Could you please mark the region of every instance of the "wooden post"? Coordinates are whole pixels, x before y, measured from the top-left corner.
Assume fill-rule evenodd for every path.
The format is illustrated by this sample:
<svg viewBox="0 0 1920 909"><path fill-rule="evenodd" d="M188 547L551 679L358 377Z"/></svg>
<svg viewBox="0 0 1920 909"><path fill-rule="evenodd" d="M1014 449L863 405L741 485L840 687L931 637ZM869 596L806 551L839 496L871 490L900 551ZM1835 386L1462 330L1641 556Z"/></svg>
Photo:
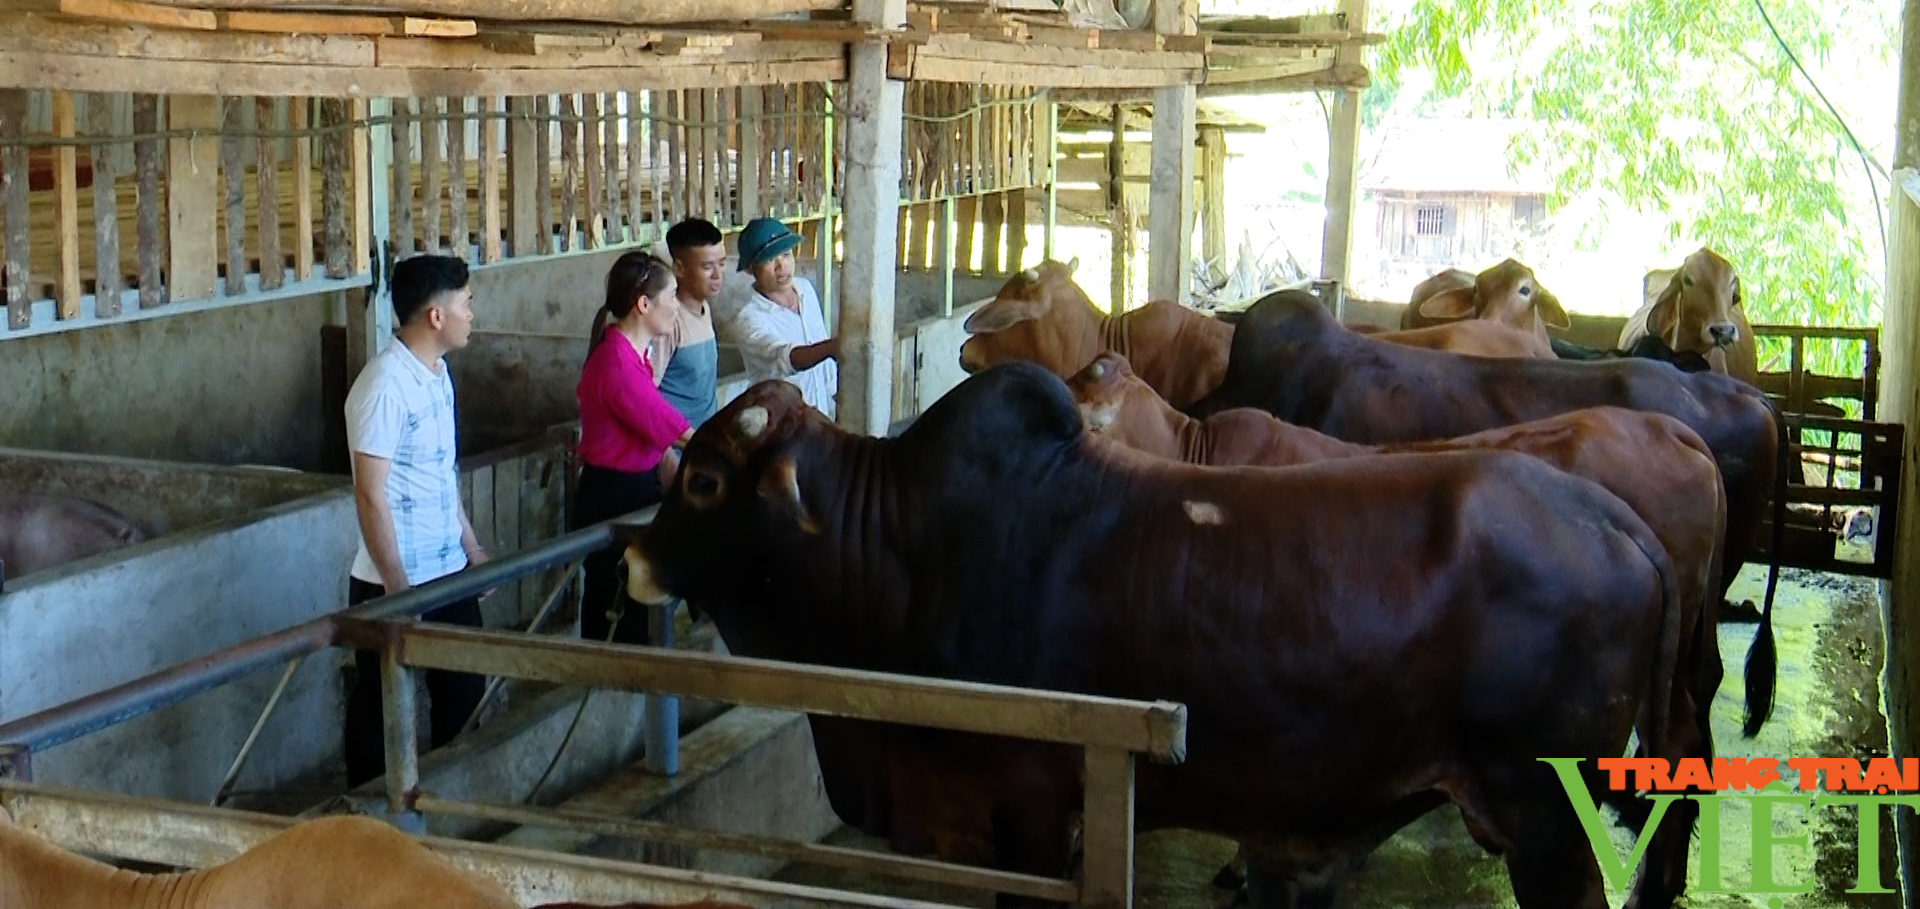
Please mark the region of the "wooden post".
<svg viewBox="0 0 1920 909"><path fill-rule="evenodd" d="M1226 208L1224 178L1226 154L1226 138L1224 129L1216 126L1203 128L1198 131L1202 160L1202 192L1203 256L1208 265L1210 285L1231 271L1227 258L1227 238L1224 220Z"/></svg>
<svg viewBox="0 0 1920 909"><path fill-rule="evenodd" d="M1109 314L1118 315L1124 312L1131 285L1129 251L1132 246L1133 222L1125 204L1125 138L1126 134L1125 107L1116 103L1111 110L1111 134L1107 154L1107 198L1110 224L1111 254Z"/></svg>
<svg viewBox="0 0 1920 909"><path fill-rule="evenodd" d="M1131 909L1134 862L1134 756L1122 749L1087 747L1085 751L1085 787L1083 820L1083 885L1081 905L1093 909Z"/></svg>
<svg viewBox="0 0 1920 909"><path fill-rule="evenodd" d="M1043 259L1050 260L1054 258L1054 238L1057 215L1058 152L1058 104L1050 100L1044 104L1045 110L1043 121L1044 131L1036 145L1037 152L1044 156L1043 170L1044 202Z"/></svg>
<svg viewBox="0 0 1920 909"><path fill-rule="evenodd" d="M762 209L760 190L765 177L765 156L760 139L760 120L762 113L764 96L760 86L751 86L739 91L739 112L741 119L738 130L740 172L738 184L740 223L758 216Z"/></svg>
<svg viewBox="0 0 1920 909"><path fill-rule="evenodd" d="M1920 0L1908 0L1904 5L1904 32L1900 88L1897 105L1885 300L1882 342L1885 357L1877 419L1913 427L1920 416ZM1913 543L1920 535L1920 469L1914 468L1920 452L1920 435L1909 431L1905 442L1902 503L1895 532L1903 543L1894 559L1892 578L1881 586L1887 620L1885 659L1889 745L1893 757L1920 757L1920 652L1920 547ZM1920 885L1920 834L1915 813L1907 807L1894 808L1903 891L1911 896Z"/></svg>
<svg viewBox="0 0 1920 909"><path fill-rule="evenodd" d="M29 191L29 152L25 146L10 145L0 150L0 162L4 167L4 178L0 180L0 194L4 195L6 251L5 285L9 328L15 330L29 327L31 322L30 255L31 243ZM15 140L26 137L29 106L28 92L23 89L0 89L0 138Z"/></svg>
<svg viewBox="0 0 1920 909"><path fill-rule="evenodd" d="M852 431L884 437L891 421L894 340L895 233L900 195L904 84L887 78L887 44L868 40L850 47L847 103L839 108L846 130L845 265L837 332L841 339L837 422ZM854 20L864 25L889 29L905 24L905 0L853 0Z"/></svg>
<svg viewBox="0 0 1920 909"><path fill-rule="evenodd" d="M71 144L57 147L55 177L58 247L58 282L56 286L56 318L62 320L77 318L80 311L81 284L79 255L80 245L78 217L77 148ZM51 117L54 134L59 138L72 139L77 131L75 103L71 92L56 91L51 93Z"/></svg>
<svg viewBox="0 0 1920 909"><path fill-rule="evenodd" d="M1148 298L1185 301L1190 295L1193 166L1197 93L1194 85L1181 85L1154 90L1149 216ZM1197 0L1154 3L1154 29L1162 35L1194 35L1197 30Z"/></svg>
<svg viewBox="0 0 1920 909"><path fill-rule="evenodd" d="M92 151L96 256L95 314L102 319L120 316L125 273L121 265L116 179L111 145L95 145ZM113 135L111 95L97 94L88 98L89 133L97 137Z"/></svg>
<svg viewBox="0 0 1920 909"><path fill-rule="evenodd" d="M1350 274L1352 223L1357 175L1360 120L1361 90L1336 91L1330 138L1328 179L1325 197L1327 219L1323 237L1321 278L1338 282L1334 311L1337 317L1342 317ZM1347 17L1346 28L1351 35L1362 35L1367 25L1368 0L1341 0L1341 10ZM1336 54L1336 70L1363 62L1365 42L1354 40L1342 44Z"/></svg>
<svg viewBox="0 0 1920 909"><path fill-rule="evenodd" d="M543 131L548 127L544 122L537 125L530 119L535 116L535 101L533 97L518 96L508 99L509 123L507 145L508 192L511 197L509 228L511 254L516 257L538 255L541 251L541 230L537 199L546 190L537 173L536 129Z"/></svg>

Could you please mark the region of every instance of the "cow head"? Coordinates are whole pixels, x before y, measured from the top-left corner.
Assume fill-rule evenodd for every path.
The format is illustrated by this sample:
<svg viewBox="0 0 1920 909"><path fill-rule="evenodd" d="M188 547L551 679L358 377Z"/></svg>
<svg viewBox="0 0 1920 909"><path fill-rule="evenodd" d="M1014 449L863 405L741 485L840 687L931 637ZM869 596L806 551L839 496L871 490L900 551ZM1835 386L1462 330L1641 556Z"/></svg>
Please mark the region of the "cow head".
<svg viewBox="0 0 1920 909"><path fill-rule="evenodd" d="M1127 359L1118 353L1107 351L1101 353L1083 369L1066 382L1087 427L1091 432L1102 432L1112 427L1121 416L1129 378L1138 382Z"/></svg>
<svg viewBox="0 0 1920 909"><path fill-rule="evenodd" d="M638 603L658 604L672 597L692 598L726 594L738 584L765 578L765 572L739 570L762 560L764 554L753 551L756 541L736 536L740 527L766 531L750 535L762 541L818 534L822 527L805 500L801 477L810 451L819 451L843 432L805 402L796 386L782 380L765 380L751 387L699 428L688 443L679 469L651 525L622 531L630 597Z"/></svg>
<svg viewBox="0 0 1920 909"><path fill-rule="evenodd" d="M1742 297L1739 278L1730 263L1710 248L1703 247L1687 257L1679 269L1650 272L1643 287L1654 304L1647 317L1647 333L1659 338L1675 351L1689 351L1704 354L1716 349L1727 349L1739 341ZM1651 296L1655 288L1659 288L1657 297Z"/></svg>
<svg viewBox="0 0 1920 909"><path fill-rule="evenodd" d="M1565 330L1571 327L1570 319L1554 295L1541 286L1532 270L1516 260L1509 258L1475 275L1471 286L1457 281L1445 282L1441 288L1417 303L1420 314L1430 319L1449 320L1480 318L1508 325L1534 333L1545 341L1548 329Z"/></svg>
<svg viewBox="0 0 1920 909"><path fill-rule="evenodd" d="M1078 264L1077 258L1065 263L1049 260L1010 279L989 303L970 315L963 325L969 336L960 349L960 366L971 375L1012 360L1029 360L1040 364L1063 378L1080 368L1085 360L1076 361L1088 339L1094 338L1101 313L1071 277Z"/></svg>

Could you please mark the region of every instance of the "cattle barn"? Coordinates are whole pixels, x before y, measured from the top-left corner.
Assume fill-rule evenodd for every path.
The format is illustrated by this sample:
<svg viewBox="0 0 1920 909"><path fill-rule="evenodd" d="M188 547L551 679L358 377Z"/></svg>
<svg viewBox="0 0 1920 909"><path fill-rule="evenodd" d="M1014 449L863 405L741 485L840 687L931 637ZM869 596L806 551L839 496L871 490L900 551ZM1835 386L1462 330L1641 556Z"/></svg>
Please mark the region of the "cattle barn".
<svg viewBox="0 0 1920 909"><path fill-rule="evenodd" d="M1367 50L1385 39L1360 0L1301 16L1210 16L1193 0L37 0L0 10L0 377L0 874L0 909L29 893L110 895L143 873L201 870L207 909L278 888L288 905L520 906L1216 906L1613 905L1548 756L1908 757L1920 731L1920 584L1905 425L1920 403L1920 134L1899 133L1885 326L1744 326L1766 354L1751 377L1779 422L1781 478L1739 566L1710 560L1712 520L1639 515L1630 471L1578 462L1618 437L1536 459L1522 446L1434 439L1376 452L1322 437L1331 455L1284 466L1213 458L1262 416L1180 413L1250 368L1235 328L1305 300L1365 342L1450 358L1469 344L1612 361L1642 334L1674 360L1729 372L1723 320L1699 291L1740 265L1703 253L1648 284L1644 328L1587 316L1508 328L1498 313L1549 314L1523 265L1438 276L1410 301L1365 299L1348 290ZM836 418L800 407L790 385L750 382L738 347L720 338L717 414L695 436L661 506L570 531L581 431L574 387L610 264L691 216L720 227L732 266L742 228L761 215L786 223L841 349ZM458 256L471 268L476 330L448 363L457 392L460 499L493 559L477 569L348 608L347 572L358 534L343 407L355 377L394 337L390 279L396 262L424 252ZM1227 302L1229 137L1277 129L1207 105L1208 98L1324 91L1330 132L1320 273ZM1155 391L1174 459L1105 437L1081 371L1103 353ZM378 653L386 773L348 787L339 736L354 650ZM625 588L655 647L581 640L583 557L622 546ZM1841 905L1858 866L1850 819L1814 824L1806 851L1775 866L1820 881L1806 906ZM451 743L429 748L426 675L447 669L485 675L488 694ZM1641 897L1664 907L1697 876L1701 846L1672 819L1651 841ZM1888 895L1920 876L1910 825L1881 816L1880 867ZM1110 273L1077 268L1062 231L1114 225ZM413 621L422 613L488 589L482 630ZM1901 123L1920 122L1920 25L1909 11ZM1823 376L1804 365L1814 344L1859 344L1861 375ZM1148 297L1099 309L1083 287L1127 288L1143 227ZM1632 798L1609 797L1605 824L1619 845L1646 819ZM1678 451L1709 452L1681 419L1637 417ZM1745 842L1752 814L1727 807L1722 844ZM1400 549L1368 547L1360 513ZM1409 310L1440 324L1401 334Z"/></svg>

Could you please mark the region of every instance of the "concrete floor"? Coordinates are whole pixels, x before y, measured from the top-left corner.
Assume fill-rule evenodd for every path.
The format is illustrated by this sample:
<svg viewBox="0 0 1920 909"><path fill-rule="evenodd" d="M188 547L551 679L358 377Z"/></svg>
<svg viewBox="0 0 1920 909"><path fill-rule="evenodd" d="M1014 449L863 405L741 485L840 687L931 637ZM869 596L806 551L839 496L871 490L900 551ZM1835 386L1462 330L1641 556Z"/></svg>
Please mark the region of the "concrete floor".
<svg viewBox="0 0 1920 909"><path fill-rule="evenodd" d="M1757 625L1722 624L1719 638L1728 673L1713 708L1718 755L1725 757L1869 757L1886 755L1886 728L1878 705L1882 647L1877 592L1872 581L1784 570L1775 599L1775 628L1780 658L1779 687L1772 719L1752 741L1740 737L1744 698L1743 665ZM1450 806L1426 816L1383 846L1340 899L1340 909L1443 909L1515 906L1502 861L1485 853L1468 838L1457 811ZM1848 895L1857 868L1853 811L1794 807L1775 810L1775 836L1811 835L1814 855L1796 846L1776 846L1774 878L1782 884L1811 884L1811 893L1783 896L1782 909L1899 906L1896 895ZM1137 906L1141 909L1218 909L1230 899L1208 883L1235 849L1227 840L1181 830L1141 834L1137 847ZM778 879L990 908L990 896L946 888L861 878L823 869L789 867ZM1750 884L1750 809L1734 801L1725 807L1721 824L1722 887L1743 890ZM1695 909L1769 906L1769 896L1691 892L1675 905ZM1732 591L1733 599L1763 600L1766 570L1747 566ZM1882 817L1882 879L1895 883L1891 820ZM843 828L828 843L884 851L884 844ZM1613 828L1617 853L1627 855L1632 846L1624 828ZM1613 907L1622 905L1626 894L1610 894ZM1697 881L1698 839L1690 879Z"/></svg>

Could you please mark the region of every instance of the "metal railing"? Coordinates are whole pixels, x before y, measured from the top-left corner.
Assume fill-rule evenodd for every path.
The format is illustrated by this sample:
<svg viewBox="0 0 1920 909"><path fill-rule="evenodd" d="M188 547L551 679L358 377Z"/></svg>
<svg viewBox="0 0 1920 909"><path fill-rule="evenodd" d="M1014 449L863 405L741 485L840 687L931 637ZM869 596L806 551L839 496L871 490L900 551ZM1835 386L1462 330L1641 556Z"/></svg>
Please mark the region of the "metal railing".
<svg viewBox="0 0 1920 909"><path fill-rule="evenodd" d="M614 526L650 521L652 508L590 526L476 568L336 612L0 725L0 775L31 780L31 755L174 704L240 678L338 645L380 651L387 768L385 778L390 821L416 835L423 833L425 813L486 819L772 857L906 879L1103 907L1132 905L1135 758L1141 754L1164 764L1185 760L1186 708L1178 703L1143 702L677 651L662 636L657 647L638 647L518 633L475 630L407 621L434 609L614 544ZM421 789L414 716L412 672L435 669L648 694L648 769L668 774L676 770L678 720L666 707L683 697L1084 747L1082 859L1078 880L1063 880L793 841L680 829L653 822L561 810L443 799ZM669 631L671 611L655 609L654 621Z"/></svg>

